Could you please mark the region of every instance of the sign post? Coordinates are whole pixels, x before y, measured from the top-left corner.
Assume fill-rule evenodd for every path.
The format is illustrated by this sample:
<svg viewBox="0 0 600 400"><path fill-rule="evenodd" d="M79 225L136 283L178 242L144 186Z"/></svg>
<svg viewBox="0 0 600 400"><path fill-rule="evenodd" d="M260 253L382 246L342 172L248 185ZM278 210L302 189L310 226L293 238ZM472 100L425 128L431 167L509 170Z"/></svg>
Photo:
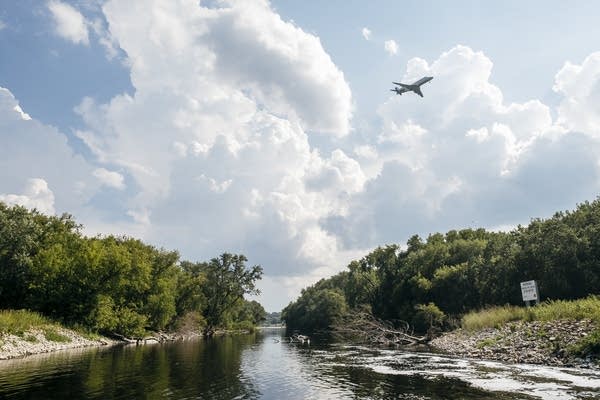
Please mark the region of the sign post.
<svg viewBox="0 0 600 400"><path fill-rule="evenodd" d="M537 284L535 280L527 281L520 283L523 300L528 308L530 305L530 301L535 301L539 305L539 293Z"/></svg>

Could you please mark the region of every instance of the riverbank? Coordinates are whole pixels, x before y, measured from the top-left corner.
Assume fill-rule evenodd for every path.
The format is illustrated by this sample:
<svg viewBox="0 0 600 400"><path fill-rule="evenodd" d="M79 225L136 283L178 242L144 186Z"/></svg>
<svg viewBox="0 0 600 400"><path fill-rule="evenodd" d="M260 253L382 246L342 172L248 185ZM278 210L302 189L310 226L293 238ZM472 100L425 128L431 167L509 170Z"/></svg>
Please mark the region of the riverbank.
<svg viewBox="0 0 600 400"><path fill-rule="evenodd" d="M61 327L55 326L53 327L40 327L32 328L18 334L9 334L7 333L0 335L0 360L24 357L28 355L46 353L61 350L84 347L97 346L106 346L118 344L123 342L114 340L99 336L95 337L88 337L69 329Z"/></svg>
<svg viewBox="0 0 600 400"><path fill-rule="evenodd" d="M432 340L429 344L436 350L459 357L468 358L494 360L515 363L524 363L554 366L582 367L587 368L600 368L599 358L581 358L573 355L573 348L599 329L597 324L590 319L574 320L565 319L550 321L526 321L510 322L496 328L485 328L480 330L472 331L461 329L446 333Z"/></svg>

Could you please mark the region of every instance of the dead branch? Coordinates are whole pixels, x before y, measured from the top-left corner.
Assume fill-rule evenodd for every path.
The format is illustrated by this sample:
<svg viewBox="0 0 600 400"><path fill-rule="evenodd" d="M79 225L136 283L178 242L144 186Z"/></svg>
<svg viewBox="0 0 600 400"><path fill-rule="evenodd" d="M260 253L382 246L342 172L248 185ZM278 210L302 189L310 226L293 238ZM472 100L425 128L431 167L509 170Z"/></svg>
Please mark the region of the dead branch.
<svg viewBox="0 0 600 400"><path fill-rule="evenodd" d="M390 344L409 345L413 345L425 343L430 339L426 336L415 336L409 333L409 324L403 321L400 321L401 328L396 328L391 322L378 319L369 313L363 312L351 312L339 320L332 328L334 335L341 339L348 339L364 343L390 345Z"/></svg>

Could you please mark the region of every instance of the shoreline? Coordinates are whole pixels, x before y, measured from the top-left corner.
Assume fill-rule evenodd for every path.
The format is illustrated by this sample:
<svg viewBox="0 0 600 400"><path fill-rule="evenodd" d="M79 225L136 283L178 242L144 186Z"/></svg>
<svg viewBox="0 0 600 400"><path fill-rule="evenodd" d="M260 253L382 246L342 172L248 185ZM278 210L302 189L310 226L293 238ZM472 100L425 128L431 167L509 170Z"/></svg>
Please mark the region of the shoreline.
<svg viewBox="0 0 600 400"><path fill-rule="evenodd" d="M120 345L130 345L151 344L178 341L194 340L203 339L202 334L194 331L161 332L137 339L131 339L123 337L123 339L114 339L98 335L94 338L90 338L71 329L54 325L50 329L67 340L48 340L47 329L38 327L31 328L19 335L11 334L0 334L0 362L7 360L23 358L32 355L50 353L65 350L90 347L108 347ZM220 330L214 333L216 337L234 334L248 334L249 332L245 330L230 331L226 330Z"/></svg>
<svg viewBox="0 0 600 400"><path fill-rule="evenodd" d="M26 357L30 355L48 353L63 350L97 346L95 347L112 346L125 343L124 342L100 336L96 339L92 339L67 328L61 327L55 327L51 329L54 334L54 338L48 335L48 331L40 328L32 328L24 332L20 335L10 334L4 334L0 335L0 361Z"/></svg>
<svg viewBox="0 0 600 400"><path fill-rule="evenodd" d="M499 361L511 363L521 363L563 367L572 367L600 369L600 359L594 358L579 358L570 354L569 349L579 340L590 334L597 326L590 320L560 320L552 321L511 322L497 328L487 328L482 330L471 332L460 329L445 333L428 343L431 348L446 354L464 358Z"/></svg>

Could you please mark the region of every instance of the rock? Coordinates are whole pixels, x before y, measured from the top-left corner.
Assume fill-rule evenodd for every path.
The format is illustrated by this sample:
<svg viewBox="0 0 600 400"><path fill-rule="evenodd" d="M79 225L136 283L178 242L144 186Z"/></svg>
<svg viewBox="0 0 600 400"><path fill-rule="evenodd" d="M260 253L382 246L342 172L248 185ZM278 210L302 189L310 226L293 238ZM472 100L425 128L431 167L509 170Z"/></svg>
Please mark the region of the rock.
<svg viewBox="0 0 600 400"><path fill-rule="evenodd" d="M19 336L15 335L2 335L0 338L0 343L4 343L0 347L0 360L27 356L33 354L46 353L59 350L82 347L114 344L119 343L106 338L95 340L86 338L71 330L62 328L55 328L58 334L67 338L69 342L57 342L46 339L46 334L41 330L37 329L32 329Z"/></svg>
<svg viewBox="0 0 600 400"><path fill-rule="evenodd" d="M544 322L540 321L509 323L497 329L487 329L472 333L459 330L447 333L435 339L430 343L433 348L461 357L481 358L513 362L521 362L550 365L591 365L596 368L600 367L597 361L574 360L568 359L567 347L573 344L596 328L595 324L589 320L573 321L567 320ZM492 344L481 347L486 341Z"/></svg>

